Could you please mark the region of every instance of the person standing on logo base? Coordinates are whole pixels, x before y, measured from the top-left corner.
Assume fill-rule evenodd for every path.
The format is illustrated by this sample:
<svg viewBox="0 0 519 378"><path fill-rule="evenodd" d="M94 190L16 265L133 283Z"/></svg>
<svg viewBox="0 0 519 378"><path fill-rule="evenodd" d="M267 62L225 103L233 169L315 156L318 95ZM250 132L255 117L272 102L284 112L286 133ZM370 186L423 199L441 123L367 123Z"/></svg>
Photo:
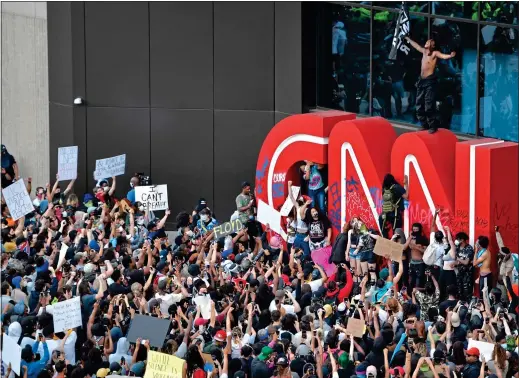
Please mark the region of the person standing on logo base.
<svg viewBox="0 0 519 378"><path fill-rule="evenodd" d="M314 205L318 207L322 214L326 214L325 202L326 192L327 191L324 178L328 176L324 173L325 167L320 164L315 164L309 161L306 161L306 166L304 166L304 180L308 181L308 194L312 201Z"/></svg>
<svg viewBox="0 0 519 378"><path fill-rule="evenodd" d="M254 217L255 213L255 200L251 191L251 186L249 182L245 181L241 184L242 192L237 196L235 201L237 206L238 216L244 227L247 228L247 232L249 237L249 245L251 249L254 249L254 237L259 236L260 234L257 223Z"/></svg>
<svg viewBox="0 0 519 378"><path fill-rule="evenodd" d="M413 47L422 54L421 71L420 78L416 84L417 89L416 106L417 117L424 129L429 130L429 134L437 131L439 122L438 117L438 113L436 107L436 98L438 81L435 72L437 59L452 59L457 53L444 54L435 50L436 44L433 39L429 39L423 47L406 36L405 40L410 43Z"/></svg>
<svg viewBox="0 0 519 378"><path fill-rule="evenodd" d="M379 223L380 229L384 238L390 238L387 225L388 225L392 232L397 228L402 228L402 213L404 210L404 200L408 198L407 189L408 180L407 176L404 176L404 186L399 185L392 174L386 174L383 181L382 190L382 211L379 217Z"/></svg>

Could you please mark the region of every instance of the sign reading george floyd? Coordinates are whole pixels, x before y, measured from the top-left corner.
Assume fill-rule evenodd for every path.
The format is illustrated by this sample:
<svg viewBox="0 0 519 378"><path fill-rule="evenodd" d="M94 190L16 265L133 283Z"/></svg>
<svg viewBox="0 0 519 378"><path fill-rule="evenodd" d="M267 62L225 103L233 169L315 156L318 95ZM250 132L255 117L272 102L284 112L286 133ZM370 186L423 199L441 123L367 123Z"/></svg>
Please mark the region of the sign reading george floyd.
<svg viewBox="0 0 519 378"><path fill-rule="evenodd" d="M220 238L239 231L243 228L243 224L239 219L235 219L235 220L230 221L218 226L213 229L215 239L219 239Z"/></svg>
<svg viewBox="0 0 519 378"><path fill-rule="evenodd" d="M22 217L34 211L34 207L31 200L29 196L23 179L19 179L19 180L12 184L2 190L2 194L5 200L10 213L13 220L17 220Z"/></svg>
<svg viewBox="0 0 519 378"><path fill-rule="evenodd" d="M143 204L144 208L150 211L159 210L164 210L168 209L168 198L167 185L154 185L150 186L137 186L135 189L135 198L137 202L141 202Z"/></svg>
<svg viewBox="0 0 519 378"><path fill-rule="evenodd" d="M122 175L125 173L126 154L121 155L109 158L96 160L96 167L94 173L94 178L97 180L105 179L111 177Z"/></svg>
<svg viewBox="0 0 519 378"><path fill-rule="evenodd" d="M62 147L58 148L58 177L59 181L73 180L77 178L78 152L78 146L71 146L69 147Z"/></svg>
<svg viewBox="0 0 519 378"><path fill-rule="evenodd" d="M135 343L138 338L142 338L144 340L149 340L150 345L153 347L162 347L170 325L170 321L167 319L161 319L149 316L141 315L135 315L131 322L127 338L129 342Z"/></svg>

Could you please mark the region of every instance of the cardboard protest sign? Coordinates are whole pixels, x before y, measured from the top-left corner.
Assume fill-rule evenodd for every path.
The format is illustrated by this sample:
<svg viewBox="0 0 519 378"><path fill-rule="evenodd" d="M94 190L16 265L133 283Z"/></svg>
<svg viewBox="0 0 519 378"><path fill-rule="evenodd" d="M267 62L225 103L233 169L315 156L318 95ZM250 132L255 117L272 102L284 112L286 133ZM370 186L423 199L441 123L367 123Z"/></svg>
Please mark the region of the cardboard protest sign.
<svg viewBox="0 0 519 378"><path fill-rule="evenodd" d="M156 352L151 350L148 352L148 356L144 378L154 378L158 377L163 378L182 378L183 374L183 366L186 361L175 356L163 353Z"/></svg>
<svg viewBox="0 0 519 378"><path fill-rule="evenodd" d="M315 250L311 252L311 256L314 263L322 267L328 277L329 277L337 271L337 267L334 263L329 263L329 258L332 252L332 247L328 246L320 249Z"/></svg>
<svg viewBox="0 0 519 378"><path fill-rule="evenodd" d="M126 154L113 157L104 159L96 160L96 165L94 173L94 179L99 180L104 179L115 176L123 175L125 172Z"/></svg>
<svg viewBox="0 0 519 378"><path fill-rule="evenodd" d="M215 240L233 233L237 233L239 231L243 228L243 223L239 220L241 219L236 219L222 224L213 228L214 236Z"/></svg>
<svg viewBox="0 0 519 378"><path fill-rule="evenodd" d="M257 219L261 224L265 225L269 224L271 230L281 235L285 234L283 229L281 227L281 214L276 210L264 202L259 199L257 214Z"/></svg>
<svg viewBox="0 0 519 378"><path fill-rule="evenodd" d="M285 217L289 215L291 211L294 206L292 201L288 195L280 211L281 216L285 216ZM292 195L295 200L299 196L300 188L301 187L296 186L292 186Z"/></svg>
<svg viewBox="0 0 519 378"><path fill-rule="evenodd" d="M360 338L362 337L365 331L365 326L364 321L354 318L348 318L348 322L346 332L347 330L347 333Z"/></svg>
<svg viewBox="0 0 519 378"><path fill-rule="evenodd" d="M477 348L479 350L480 354L480 361L482 356L483 358L484 356L486 362L492 360L492 355L494 348L494 343L472 340L474 339L469 339L468 344L467 350L473 347Z"/></svg>
<svg viewBox="0 0 519 378"><path fill-rule="evenodd" d="M167 319L162 319L150 316L140 315L136 314L132 320L130 326L127 338L129 342L135 343L138 338L142 338L144 340L149 340L150 345L153 347L162 347L168 331L171 322Z"/></svg>
<svg viewBox="0 0 519 378"><path fill-rule="evenodd" d="M150 186L137 186L135 189L135 198L136 202L140 202L143 204L144 208L150 211L160 210L164 210L168 209L168 196L167 185L154 185Z"/></svg>
<svg viewBox="0 0 519 378"><path fill-rule="evenodd" d="M11 362L11 367L14 372L18 375L20 375L21 366L21 352L22 348L20 347L15 339L4 334L3 338L2 353L2 362L6 364L6 366Z"/></svg>
<svg viewBox="0 0 519 378"><path fill-rule="evenodd" d="M10 213L13 220L17 220L26 215L34 211L34 206L29 196L23 179L20 179L2 190L2 194L4 198Z"/></svg>
<svg viewBox="0 0 519 378"><path fill-rule="evenodd" d="M380 236L376 241L375 247L374 249L374 253L380 256L386 256L388 253L393 261L401 261L403 252L403 245L399 243L386 239Z"/></svg>
<svg viewBox="0 0 519 378"><path fill-rule="evenodd" d="M214 366L214 364L213 359L211 355L207 353L201 353L201 355L205 363L210 365Z"/></svg>
<svg viewBox="0 0 519 378"><path fill-rule="evenodd" d="M59 181L73 180L77 178L78 152L78 146L71 146L69 147L62 147L58 148L58 177Z"/></svg>
<svg viewBox="0 0 519 378"><path fill-rule="evenodd" d="M81 326L82 324L81 310L80 297L74 297L74 298L64 301L53 304L53 312L54 332L60 332Z"/></svg>

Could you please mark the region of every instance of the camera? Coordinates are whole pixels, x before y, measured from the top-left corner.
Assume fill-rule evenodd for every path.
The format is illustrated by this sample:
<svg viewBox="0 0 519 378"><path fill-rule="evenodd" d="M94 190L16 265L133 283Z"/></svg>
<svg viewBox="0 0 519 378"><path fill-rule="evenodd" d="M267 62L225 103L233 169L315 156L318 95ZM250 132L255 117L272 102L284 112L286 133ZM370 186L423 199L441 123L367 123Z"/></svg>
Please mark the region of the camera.
<svg viewBox="0 0 519 378"><path fill-rule="evenodd" d="M152 181L150 177L141 172L142 173L136 173L134 176L139 178L139 185L142 186L148 186L152 185Z"/></svg>

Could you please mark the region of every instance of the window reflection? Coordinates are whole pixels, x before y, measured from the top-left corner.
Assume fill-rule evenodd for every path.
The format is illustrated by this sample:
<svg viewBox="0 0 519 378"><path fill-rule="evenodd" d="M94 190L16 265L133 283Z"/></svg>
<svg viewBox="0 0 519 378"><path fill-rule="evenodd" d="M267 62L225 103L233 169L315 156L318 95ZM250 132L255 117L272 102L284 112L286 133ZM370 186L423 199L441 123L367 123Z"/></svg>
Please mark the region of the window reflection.
<svg viewBox="0 0 519 378"><path fill-rule="evenodd" d="M456 57L446 60L438 59L436 70L436 74L439 80L437 97L438 107L442 127L465 133L475 133L476 117L477 89L476 85L477 77L477 25L441 19L432 19L432 36L435 41L439 51L449 55L452 51L456 51Z"/></svg>
<svg viewBox="0 0 519 378"><path fill-rule="evenodd" d="M467 18L476 21L478 20L478 3L476 2L462 1L464 2L442 1L436 1L432 3L432 13L437 15L441 15L460 18Z"/></svg>
<svg viewBox="0 0 519 378"><path fill-rule="evenodd" d="M373 38L373 91L372 114L395 120L418 124L415 112L416 90L416 83L420 74L421 55L416 50L412 49L407 59L398 59L394 61L388 59L398 13L387 13L383 11L374 11ZM427 39L427 20L423 17L411 15L411 38L420 44L424 44Z"/></svg>
<svg viewBox="0 0 519 378"><path fill-rule="evenodd" d="M503 23L510 24L518 24L519 12L519 2L515 1L494 1L492 2L481 2L480 7L481 19L482 21Z"/></svg>
<svg viewBox="0 0 519 378"><path fill-rule="evenodd" d="M332 100L332 108L363 114L369 114L369 89L368 84L370 61L370 26L371 10L360 7L337 6L333 15L331 35L332 43Z"/></svg>
<svg viewBox="0 0 519 378"><path fill-rule="evenodd" d="M428 13L429 9L428 2L424 1L407 1L405 2L410 12L415 12ZM400 9L402 2L400 1L382 1L380 2L372 2L373 6L376 6L388 8L395 8Z"/></svg>
<svg viewBox="0 0 519 378"><path fill-rule="evenodd" d="M518 131L519 119L518 114L519 98L519 37L517 29L486 25L481 28L480 43L480 71L481 75L480 96L480 132L485 136L518 141Z"/></svg>

